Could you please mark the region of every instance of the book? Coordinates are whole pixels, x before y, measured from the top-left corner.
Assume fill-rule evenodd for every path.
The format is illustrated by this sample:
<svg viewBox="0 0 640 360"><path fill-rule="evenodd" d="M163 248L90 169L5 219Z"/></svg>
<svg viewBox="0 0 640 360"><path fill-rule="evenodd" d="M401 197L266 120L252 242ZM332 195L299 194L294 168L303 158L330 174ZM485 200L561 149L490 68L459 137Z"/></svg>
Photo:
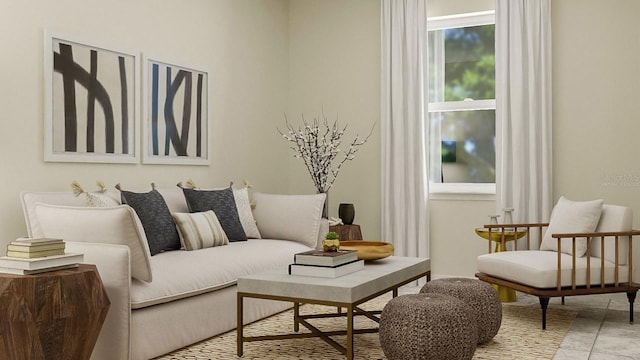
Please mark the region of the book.
<svg viewBox="0 0 640 360"><path fill-rule="evenodd" d="M59 270L69 269L73 269L78 267L78 263L73 263L75 264L70 264L40 269L34 270L29 270L12 268L0 267L0 273L20 275L30 275Z"/></svg>
<svg viewBox="0 0 640 360"><path fill-rule="evenodd" d="M300 253L294 255L294 264L329 266L334 266L352 262L358 259L356 250L339 250L335 252L328 252L320 250L312 250Z"/></svg>
<svg viewBox="0 0 640 360"><path fill-rule="evenodd" d="M289 264L289 274L293 275L317 277L330 278L335 278L361 270L364 268L364 260L356 260L348 263L335 266L321 266L315 265L293 264Z"/></svg>
<svg viewBox="0 0 640 360"><path fill-rule="evenodd" d="M50 250L65 249L65 242L45 244L31 245L23 245L16 242L11 242L7 247L7 251L33 252L37 252Z"/></svg>
<svg viewBox="0 0 640 360"><path fill-rule="evenodd" d="M65 253L64 247L60 249L55 249L39 251L15 251L9 250L6 254L7 257L16 258L36 258L53 256L60 255L64 255Z"/></svg>
<svg viewBox="0 0 640 360"><path fill-rule="evenodd" d="M64 243L65 242L61 239L55 238L29 238L21 237L10 243L14 245L27 246L34 246L48 244Z"/></svg>
<svg viewBox="0 0 640 360"><path fill-rule="evenodd" d="M71 253L67 253L62 255L34 258L15 258L6 256L0 257L0 267L25 270L37 270L66 265L81 263L84 258L83 254Z"/></svg>

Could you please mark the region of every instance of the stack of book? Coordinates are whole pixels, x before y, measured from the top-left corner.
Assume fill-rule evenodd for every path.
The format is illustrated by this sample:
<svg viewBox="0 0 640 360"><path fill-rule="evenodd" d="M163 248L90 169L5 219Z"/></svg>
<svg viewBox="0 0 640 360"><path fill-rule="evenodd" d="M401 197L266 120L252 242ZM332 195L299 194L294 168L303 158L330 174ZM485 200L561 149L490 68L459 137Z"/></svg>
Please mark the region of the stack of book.
<svg viewBox="0 0 640 360"><path fill-rule="evenodd" d="M70 268L78 267L78 264L83 261L83 254L65 253L65 244L62 239L42 238L20 238L8 244L6 256L0 257L0 273L25 275Z"/></svg>
<svg viewBox="0 0 640 360"><path fill-rule="evenodd" d="M320 250L312 250L294 255L294 263L289 265L289 275L295 275L330 278L336 278L354 272L364 269L364 260L358 260L357 251L353 250L339 250L336 252L327 252Z"/></svg>

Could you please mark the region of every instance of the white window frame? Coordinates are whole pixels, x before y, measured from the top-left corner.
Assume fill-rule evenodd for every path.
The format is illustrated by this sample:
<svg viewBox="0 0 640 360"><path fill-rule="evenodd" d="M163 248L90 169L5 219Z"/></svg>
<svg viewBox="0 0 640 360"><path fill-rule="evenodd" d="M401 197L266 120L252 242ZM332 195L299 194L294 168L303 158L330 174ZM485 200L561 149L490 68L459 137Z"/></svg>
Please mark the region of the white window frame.
<svg viewBox="0 0 640 360"><path fill-rule="evenodd" d="M496 193L496 183L429 183L430 198L437 199L443 199L447 198L456 199L466 199L470 195L479 199L487 199L494 198ZM482 12L468 13L437 17L432 17L427 19L427 30L430 31L461 27L475 26L495 24L495 11L491 10ZM474 100L470 99L462 101L434 102L429 102L428 107L428 112L484 110L496 110L496 103L495 99L480 100Z"/></svg>

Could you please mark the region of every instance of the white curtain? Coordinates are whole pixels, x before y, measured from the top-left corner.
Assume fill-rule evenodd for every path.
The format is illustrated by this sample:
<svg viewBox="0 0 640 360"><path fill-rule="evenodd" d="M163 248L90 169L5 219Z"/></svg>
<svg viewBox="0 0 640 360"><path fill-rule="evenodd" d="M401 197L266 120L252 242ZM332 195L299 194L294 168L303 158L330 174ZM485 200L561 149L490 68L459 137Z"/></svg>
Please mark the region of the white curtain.
<svg viewBox="0 0 640 360"><path fill-rule="evenodd" d="M382 176L381 227L383 240L393 243L396 255L429 257L428 194L428 159L426 150L428 138L427 114L427 31L426 0L382 0L381 19L382 51L381 100Z"/></svg>
<svg viewBox="0 0 640 360"><path fill-rule="evenodd" d="M552 88L551 77L551 21L550 0L496 0L496 77L497 165L497 205L499 212L504 208L514 208L513 217L514 222L533 222L548 221L553 204L552 191L552 119L551 94Z"/></svg>

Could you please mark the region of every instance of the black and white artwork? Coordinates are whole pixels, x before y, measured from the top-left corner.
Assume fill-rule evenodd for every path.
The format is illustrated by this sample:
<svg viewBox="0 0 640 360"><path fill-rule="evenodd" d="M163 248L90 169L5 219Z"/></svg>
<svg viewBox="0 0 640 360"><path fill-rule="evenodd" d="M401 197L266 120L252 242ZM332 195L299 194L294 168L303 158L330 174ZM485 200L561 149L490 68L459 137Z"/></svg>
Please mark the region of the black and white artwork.
<svg viewBox="0 0 640 360"><path fill-rule="evenodd" d="M170 164L203 165L209 164L208 145L208 73L191 67L181 66L151 59L146 59L145 114L143 162L151 164Z"/></svg>
<svg viewBox="0 0 640 360"><path fill-rule="evenodd" d="M46 33L45 41L45 161L134 163L139 160L136 137L139 91L139 58L134 53L109 49L55 34Z"/></svg>

